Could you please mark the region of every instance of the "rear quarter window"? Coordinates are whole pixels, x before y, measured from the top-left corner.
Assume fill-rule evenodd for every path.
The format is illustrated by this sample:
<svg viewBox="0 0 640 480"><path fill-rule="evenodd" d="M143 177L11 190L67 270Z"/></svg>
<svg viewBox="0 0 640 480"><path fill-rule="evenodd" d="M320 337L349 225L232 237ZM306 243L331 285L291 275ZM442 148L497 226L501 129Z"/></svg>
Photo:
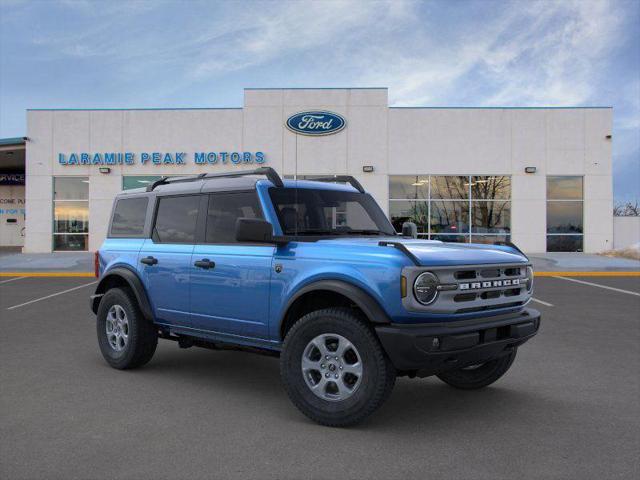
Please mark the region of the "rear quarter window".
<svg viewBox="0 0 640 480"><path fill-rule="evenodd" d="M111 224L110 235L118 237L138 237L143 235L148 203L148 197L137 197L117 200Z"/></svg>

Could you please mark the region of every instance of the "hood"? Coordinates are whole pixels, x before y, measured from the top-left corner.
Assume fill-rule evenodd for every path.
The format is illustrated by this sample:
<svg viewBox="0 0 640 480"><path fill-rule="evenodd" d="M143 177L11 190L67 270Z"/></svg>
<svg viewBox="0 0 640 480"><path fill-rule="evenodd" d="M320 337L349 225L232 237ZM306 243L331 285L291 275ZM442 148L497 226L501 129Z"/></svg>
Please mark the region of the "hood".
<svg viewBox="0 0 640 480"><path fill-rule="evenodd" d="M382 241L401 243L417 258L422 266L444 266L482 264L516 263L527 262L528 258L513 247L499 245L448 243L432 240L410 239L399 237L362 237L338 238L322 240L318 243L328 243L353 247L361 245L363 247L373 247ZM390 247L378 247L382 248L392 248Z"/></svg>

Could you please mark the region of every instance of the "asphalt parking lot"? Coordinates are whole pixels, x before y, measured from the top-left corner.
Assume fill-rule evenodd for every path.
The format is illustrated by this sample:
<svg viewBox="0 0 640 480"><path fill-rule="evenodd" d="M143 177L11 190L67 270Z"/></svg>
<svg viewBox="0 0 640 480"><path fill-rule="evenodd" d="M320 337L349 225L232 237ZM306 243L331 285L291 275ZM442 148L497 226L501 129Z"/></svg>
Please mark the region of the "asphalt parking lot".
<svg viewBox="0 0 640 480"><path fill-rule="evenodd" d="M92 278L0 278L0 479L177 478L381 478L466 478L470 479L531 478L638 478L640 467L640 277L576 278L579 282L556 278L537 278L534 307L543 311L543 325L538 336L520 349L515 364L502 380L481 392L459 392L432 378L420 380L400 379L388 403L369 420L355 428L333 429L314 424L293 408L280 384L277 359L244 353L196 349L181 350L172 342L161 341L155 358L144 369L124 372L110 369L102 359L96 343L94 316L87 310Z"/></svg>

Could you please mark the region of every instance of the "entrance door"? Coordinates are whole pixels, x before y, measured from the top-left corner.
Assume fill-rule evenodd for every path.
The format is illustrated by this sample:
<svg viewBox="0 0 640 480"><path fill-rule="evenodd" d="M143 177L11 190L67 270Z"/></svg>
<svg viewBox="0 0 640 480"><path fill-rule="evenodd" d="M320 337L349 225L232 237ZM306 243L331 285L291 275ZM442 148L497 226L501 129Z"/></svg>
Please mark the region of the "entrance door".
<svg viewBox="0 0 640 480"><path fill-rule="evenodd" d="M22 185L0 185L0 246L5 247L20 247L24 245L25 204L24 205L25 187Z"/></svg>
<svg viewBox="0 0 640 480"><path fill-rule="evenodd" d="M274 245L238 243L235 239L235 226L237 218L263 218L256 191L211 194L208 201L204 243L196 245L192 255L191 294L191 304L192 324L194 328L220 333L257 338L268 338L268 329L269 289Z"/></svg>
<svg viewBox="0 0 640 480"><path fill-rule="evenodd" d="M182 195L158 197L157 213L151 239L146 239L140 252L138 260L140 269L156 319L160 323L169 325L190 326L189 302L190 290L189 276L191 271L191 258L195 244L198 213L201 195Z"/></svg>

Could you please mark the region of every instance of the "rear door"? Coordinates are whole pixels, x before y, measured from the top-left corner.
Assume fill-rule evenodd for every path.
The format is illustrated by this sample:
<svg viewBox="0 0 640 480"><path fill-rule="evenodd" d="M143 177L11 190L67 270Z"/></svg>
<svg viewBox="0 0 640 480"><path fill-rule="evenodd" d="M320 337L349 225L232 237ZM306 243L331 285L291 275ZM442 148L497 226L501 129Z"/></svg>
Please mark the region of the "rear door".
<svg viewBox="0 0 640 480"><path fill-rule="evenodd" d="M193 327L213 332L257 338L268 338L268 317L271 270L274 249L274 245L238 243L235 239L235 226L237 218L263 218L256 190L237 192L222 192L208 195L206 218L202 241L194 249L191 261L191 311Z"/></svg>
<svg viewBox="0 0 640 480"><path fill-rule="evenodd" d="M146 239L139 254L139 266L156 319L160 323L170 325L187 326L191 324L189 310L191 259L195 243L198 214L202 195L179 195L177 196L162 196L158 197L151 239Z"/></svg>

